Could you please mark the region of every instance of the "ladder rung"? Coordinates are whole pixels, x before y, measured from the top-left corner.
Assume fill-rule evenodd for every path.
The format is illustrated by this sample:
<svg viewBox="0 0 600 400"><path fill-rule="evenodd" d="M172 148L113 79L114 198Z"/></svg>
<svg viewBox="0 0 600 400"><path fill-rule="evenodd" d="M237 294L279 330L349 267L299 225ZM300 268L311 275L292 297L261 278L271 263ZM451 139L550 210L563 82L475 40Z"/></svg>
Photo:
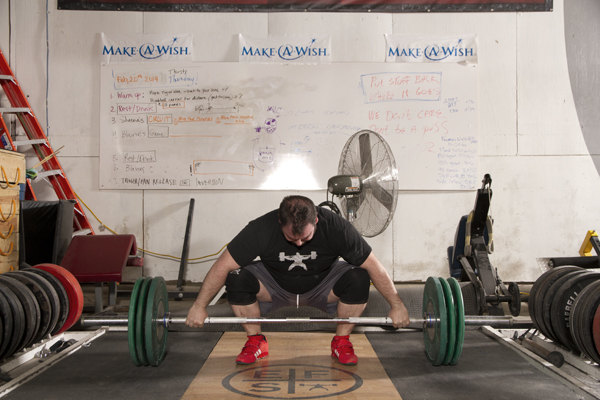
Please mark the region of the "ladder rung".
<svg viewBox="0 0 600 400"><path fill-rule="evenodd" d="M32 144L47 144L47 143L46 139L30 139L32 140L13 141L13 144L16 146L28 144L34 145Z"/></svg>
<svg viewBox="0 0 600 400"><path fill-rule="evenodd" d="M37 177L44 178L48 176L58 175L62 175L62 171L59 169L53 169L55 170L50 170L46 171L38 172Z"/></svg>
<svg viewBox="0 0 600 400"><path fill-rule="evenodd" d="M0 108L0 113L17 113L24 112L29 113L30 111L30 109L26 107L11 107L9 108Z"/></svg>
<svg viewBox="0 0 600 400"><path fill-rule="evenodd" d="M47 150L52 151L50 143L24 94L15 77L2 51L0 51L0 83L8 102L2 105L13 106L5 108L0 107L0 149L12 147L16 150L17 145L32 144L37 156L42 162L50 157ZM56 157L54 163L46 164L58 168L51 171L41 171L36 174L52 186L59 199L75 199L75 194L64 172L58 164ZM16 113L18 119L26 133L28 139L34 139L13 142L6 127L2 113ZM80 234L95 234L84 212L76 207L77 212L73 215L73 228ZM27 190L35 200L35 196L28 183ZM48 148L41 149L42 144ZM77 200L72 200L78 205ZM50 179L50 175L55 176Z"/></svg>

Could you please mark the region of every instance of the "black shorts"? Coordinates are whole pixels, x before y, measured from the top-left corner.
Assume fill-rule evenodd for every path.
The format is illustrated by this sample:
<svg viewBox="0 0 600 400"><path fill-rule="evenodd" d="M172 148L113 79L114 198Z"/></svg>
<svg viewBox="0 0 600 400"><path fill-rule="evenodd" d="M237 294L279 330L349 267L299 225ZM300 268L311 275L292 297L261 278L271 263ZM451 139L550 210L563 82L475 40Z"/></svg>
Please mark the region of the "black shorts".
<svg viewBox="0 0 600 400"><path fill-rule="evenodd" d="M272 276L267 270L263 263L259 261L243 267L253 273L256 277L265 287L271 296L272 302L259 302L261 313L265 314L287 306L311 306L332 315L336 312L338 302L327 303L327 299L334 285L344 273L353 268L361 268L340 260L333 265L330 273L313 289L303 294L293 294L281 288Z"/></svg>

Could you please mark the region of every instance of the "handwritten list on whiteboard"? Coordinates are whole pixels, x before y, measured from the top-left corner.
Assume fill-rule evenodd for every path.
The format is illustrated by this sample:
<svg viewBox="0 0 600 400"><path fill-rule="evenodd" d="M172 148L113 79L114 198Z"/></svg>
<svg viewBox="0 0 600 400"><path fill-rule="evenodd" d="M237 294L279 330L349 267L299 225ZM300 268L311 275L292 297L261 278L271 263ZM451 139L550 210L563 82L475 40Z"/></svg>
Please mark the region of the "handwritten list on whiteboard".
<svg viewBox="0 0 600 400"><path fill-rule="evenodd" d="M314 190L325 189L329 177L336 175L341 152L347 140L357 131L369 129L379 133L390 146L397 164L400 190L469 190L478 187L477 156L477 69L476 65L386 64L273 65L226 63L193 63L163 64L118 63L101 65L100 154L100 189L231 189Z"/></svg>

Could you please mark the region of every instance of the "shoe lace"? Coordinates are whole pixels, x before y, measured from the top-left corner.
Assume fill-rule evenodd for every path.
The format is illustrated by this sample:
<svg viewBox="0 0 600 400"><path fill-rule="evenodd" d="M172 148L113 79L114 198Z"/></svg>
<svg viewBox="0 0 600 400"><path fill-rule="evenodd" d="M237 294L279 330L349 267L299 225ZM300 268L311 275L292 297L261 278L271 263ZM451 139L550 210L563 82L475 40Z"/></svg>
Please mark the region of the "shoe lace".
<svg viewBox="0 0 600 400"><path fill-rule="evenodd" d="M255 350L252 349L252 347L257 348L259 348L262 337L250 337L245 344L242 350L242 352L247 352L254 353Z"/></svg>
<svg viewBox="0 0 600 400"><path fill-rule="evenodd" d="M343 338L344 339L338 339L336 343L336 348L340 350L343 349L348 351L353 349L353 346L351 342L347 339Z"/></svg>

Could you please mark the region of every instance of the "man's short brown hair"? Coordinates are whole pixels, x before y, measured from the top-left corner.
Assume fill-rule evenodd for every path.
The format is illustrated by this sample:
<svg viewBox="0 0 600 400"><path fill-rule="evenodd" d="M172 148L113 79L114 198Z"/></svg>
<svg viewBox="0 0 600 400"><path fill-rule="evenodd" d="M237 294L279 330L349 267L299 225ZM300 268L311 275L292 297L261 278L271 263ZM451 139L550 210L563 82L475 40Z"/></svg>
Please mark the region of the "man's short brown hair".
<svg viewBox="0 0 600 400"><path fill-rule="evenodd" d="M292 233L297 235L302 233L307 224L315 224L316 222L317 214L316 207L312 200L306 197L297 195L291 195L284 198L280 205L278 214L280 223L283 227L291 223Z"/></svg>

